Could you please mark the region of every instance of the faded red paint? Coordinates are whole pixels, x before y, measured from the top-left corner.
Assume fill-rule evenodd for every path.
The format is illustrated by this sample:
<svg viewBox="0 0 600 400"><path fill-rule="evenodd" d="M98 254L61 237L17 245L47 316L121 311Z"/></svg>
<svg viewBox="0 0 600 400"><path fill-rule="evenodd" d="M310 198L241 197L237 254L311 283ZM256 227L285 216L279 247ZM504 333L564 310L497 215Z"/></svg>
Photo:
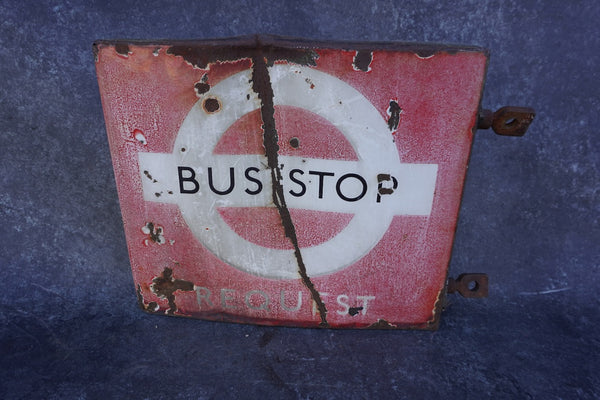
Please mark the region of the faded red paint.
<svg viewBox="0 0 600 400"><path fill-rule="evenodd" d="M316 70L332 75L352 86L372 103L386 122L391 99L402 108L398 127L392 134L402 163L438 164L438 172L430 216L396 215L384 236L369 252L351 265L331 274L310 277L327 308L327 322L331 328L389 326L429 329L437 327L441 306L438 300L444 288L461 195L486 68L487 55L481 51L440 52L428 58L419 57L414 51L373 50L368 73L353 67L356 50L317 49ZM157 302L162 313L169 309L168 299L157 296L150 287L166 268L172 269L174 279L194 283L196 291L174 291L178 315L217 320L275 325L318 326L321 320L315 310L308 290L300 279L272 279L253 275L232 267L208 250L191 231L176 204L144 201L141 179L138 161L138 153L171 153L181 124L198 99L194 85L202 80L212 87L235 73L251 68L251 60L210 64L206 69L194 68L181 57L167 54L168 45L130 44L127 58L117 52L113 44L99 43L97 71L134 281L140 288L144 303ZM275 106L275 118L279 133L280 155L351 160L357 160L357 154L344 136L330 122L307 111ZM226 207L216 210L237 234L251 242L271 248L291 248L274 208L235 209ZM300 247L304 248L322 243L343 229L352 218L352 214L290 209ZM263 154L260 113L256 111L239 117L221 139L212 154ZM150 241L143 228L150 222L163 228L164 244ZM295 148L290 145L291 138L299 138L300 147ZM143 133L146 143L134 139L135 133ZM302 297L301 306L296 310L299 292Z"/></svg>

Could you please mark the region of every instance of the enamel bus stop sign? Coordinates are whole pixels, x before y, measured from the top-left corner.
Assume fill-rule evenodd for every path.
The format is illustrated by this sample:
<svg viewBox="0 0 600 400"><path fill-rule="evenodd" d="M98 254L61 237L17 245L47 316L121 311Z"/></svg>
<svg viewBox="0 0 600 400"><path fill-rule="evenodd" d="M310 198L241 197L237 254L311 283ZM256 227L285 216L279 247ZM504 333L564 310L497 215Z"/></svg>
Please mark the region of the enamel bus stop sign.
<svg viewBox="0 0 600 400"><path fill-rule="evenodd" d="M479 107L488 57L485 50L474 47L393 44L313 43L268 37L254 37L212 41L162 42L101 41L95 44L96 67L132 269L140 305L149 312L214 320L311 327L437 328L446 290L447 270L472 139L478 123Z"/></svg>

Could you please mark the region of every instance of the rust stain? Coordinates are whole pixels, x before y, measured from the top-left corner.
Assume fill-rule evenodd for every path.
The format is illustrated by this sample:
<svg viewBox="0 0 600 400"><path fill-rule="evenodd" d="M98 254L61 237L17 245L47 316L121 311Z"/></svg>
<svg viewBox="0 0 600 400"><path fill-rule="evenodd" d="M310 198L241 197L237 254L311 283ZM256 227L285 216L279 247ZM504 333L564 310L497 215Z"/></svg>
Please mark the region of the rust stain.
<svg viewBox="0 0 600 400"><path fill-rule="evenodd" d="M200 97L205 93L209 91L211 87L208 83L208 75L204 74L199 82L198 82L194 85L194 89L197 97Z"/></svg>
<svg viewBox="0 0 600 400"><path fill-rule="evenodd" d="M141 308L145 310L145 305L144 300L141 289L141 285L139 284L138 283L136 292L138 304L140 307Z"/></svg>
<svg viewBox="0 0 600 400"><path fill-rule="evenodd" d="M115 51L120 55L126 57L128 57L130 52L129 45L125 43L118 43L116 44L115 45Z"/></svg>
<svg viewBox="0 0 600 400"><path fill-rule="evenodd" d="M241 48L233 46L219 47L196 45L189 46L183 45L176 45L168 48L166 52L168 54L181 57L187 62L195 68L206 69L209 64L217 62L231 62L246 58L247 58Z"/></svg>
<svg viewBox="0 0 600 400"><path fill-rule="evenodd" d="M278 136L274 116L273 91L267 66L268 55L263 54L261 46L257 44L257 49L253 55L252 86L261 101L261 112L263 135L263 143L266 154L268 167L271 171L273 201L279 213L285 234L290 240L294 248L294 253L298 266L298 271L303 283L309 290L312 298L316 305L321 319L320 326L329 327L326 317L327 309L319 294L307 273L298 242L296 231L284 195L281 170L279 165L278 156L279 147L278 142ZM311 59L310 55L303 56L294 53L296 59L304 60Z"/></svg>
<svg viewBox="0 0 600 400"><path fill-rule="evenodd" d="M397 129L400 121L400 114L402 113L402 109L395 100L391 100L389 104L388 113L389 114L388 125L389 130L393 132Z"/></svg>
<svg viewBox="0 0 600 400"><path fill-rule="evenodd" d="M160 244L164 244L165 240L163 236L163 228L159 226L155 226L154 222L149 222L142 228L142 232L148 235L149 238L152 242ZM160 196L159 192L154 194L158 197Z"/></svg>
<svg viewBox="0 0 600 400"><path fill-rule="evenodd" d="M128 57L130 43L140 46L167 46L166 54L182 57L185 61L196 68L206 69L211 63L220 62L233 62L243 59L252 59L251 54L258 46L262 46L263 54L268 61L268 65L272 65L274 61L280 60L305 65L314 65L318 55L313 49L321 48L357 51L353 65L358 70L367 71L372 59L372 49L373 43L361 42L303 40L302 39L273 35L249 35L239 37L205 40L200 43L186 40L172 41L161 40L155 41L98 40L93 43L93 50L97 60L97 55L100 48L106 46L114 47L117 52L123 56ZM437 54L444 53L452 55L463 52L479 52L489 57L489 50L476 46L460 46L428 43L389 42L391 43L378 43L378 50L412 52L420 58L429 58ZM161 47L155 47L154 55L158 55Z"/></svg>
<svg viewBox="0 0 600 400"><path fill-rule="evenodd" d="M396 329L399 327L395 325L390 323L384 319L378 319L377 322L376 322L372 324L367 327L369 329Z"/></svg>
<svg viewBox="0 0 600 400"><path fill-rule="evenodd" d="M168 300L169 308L166 312L168 314L174 314L178 309L175 300L175 292L179 290L184 291L194 291L194 284L189 281L181 280L173 278L173 269L166 267L160 276L153 279L153 283L150 285L150 289L160 298L165 298Z"/></svg>
<svg viewBox="0 0 600 400"><path fill-rule="evenodd" d="M202 95L210 90L210 86L208 83L201 81L202 82L198 82L194 85L194 89L195 91L197 96L201 96Z"/></svg>
<svg viewBox="0 0 600 400"><path fill-rule="evenodd" d="M363 309L364 307L360 306L362 307L350 307L348 311L348 313L350 316L354 316L359 314Z"/></svg>
<svg viewBox="0 0 600 400"><path fill-rule="evenodd" d="M150 171L144 170L143 172L146 177L154 183L157 183L158 181L152 177L152 175L148 172Z"/></svg>
<svg viewBox="0 0 600 400"><path fill-rule="evenodd" d="M153 301L149 303L146 306L143 296L142 292L141 285L138 284L137 287L137 292L136 290L138 304L141 309L148 312L153 313L157 311L158 311L159 307L157 303Z"/></svg>
<svg viewBox="0 0 600 400"><path fill-rule="evenodd" d="M370 51L366 51L360 50L362 51L357 51L355 56L353 60L353 66L355 70L366 72L370 71L370 65L372 61L373 57L373 53Z"/></svg>
<svg viewBox="0 0 600 400"><path fill-rule="evenodd" d="M439 326L442 311L445 309L447 303L446 300L446 292L445 287L439 290L432 312L431 320L430 318L426 323L427 324L426 329L437 330Z"/></svg>
<svg viewBox="0 0 600 400"><path fill-rule="evenodd" d="M203 103L203 108L205 112L211 114L215 113L219 111L221 107L221 103L220 102L217 98L213 97L208 97L210 98L205 99Z"/></svg>
<svg viewBox="0 0 600 400"><path fill-rule="evenodd" d="M95 62L98 62L99 60L99 48L98 43L93 43L92 49L94 57Z"/></svg>
<svg viewBox="0 0 600 400"><path fill-rule="evenodd" d="M166 53L172 55L181 57L193 67L201 69L207 69L211 63L216 63L234 62L244 59L252 60L259 47L260 51L268 66L272 66L276 61L284 61L307 66L316 66L316 60L318 56L315 50L301 48L287 47L276 44L272 37L267 36L255 35L245 37L237 38L235 42L228 41L227 43L215 48L215 43L198 44L194 43L186 44L182 43L171 46L167 49Z"/></svg>

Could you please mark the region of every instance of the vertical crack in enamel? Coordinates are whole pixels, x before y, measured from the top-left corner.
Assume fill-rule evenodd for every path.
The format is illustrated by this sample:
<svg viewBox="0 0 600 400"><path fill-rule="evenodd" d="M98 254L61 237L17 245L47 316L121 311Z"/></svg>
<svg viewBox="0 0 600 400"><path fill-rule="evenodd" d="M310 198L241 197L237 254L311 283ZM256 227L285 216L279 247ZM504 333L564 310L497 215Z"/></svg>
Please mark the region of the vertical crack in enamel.
<svg viewBox="0 0 600 400"><path fill-rule="evenodd" d="M266 152L267 162L271 172L272 184L272 197L281 219L285 234L291 242L294 248L294 253L298 266L298 271L303 283L309 290L312 298L316 305L321 319L320 326L327 327L327 309L319 294L307 273L298 242L295 229L284 195L281 171L278 160L278 136L274 116L274 96L266 61L259 43L256 52L252 59L253 63L252 78L252 87L261 101L261 116L263 124L263 144Z"/></svg>

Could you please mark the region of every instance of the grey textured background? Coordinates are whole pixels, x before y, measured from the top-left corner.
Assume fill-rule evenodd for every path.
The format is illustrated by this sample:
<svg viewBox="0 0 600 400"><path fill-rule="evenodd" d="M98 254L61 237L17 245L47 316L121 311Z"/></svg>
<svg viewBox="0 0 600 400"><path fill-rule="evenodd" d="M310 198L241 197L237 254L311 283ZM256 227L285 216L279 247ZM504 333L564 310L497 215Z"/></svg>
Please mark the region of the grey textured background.
<svg viewBox="0 0 600 400"><path fill-rule="evenodd" d="M0 3L0 267L0 398L88 399L103 398L324 398L341 399L382 398L538 399L600 398L599 206L599 106L600 8L595 1L458 1L454 2L258 1L204 2L182 1L6 1ZM483 104L487 109L510 105L533 106L539 114L524 138L505 138L480 130L474 144L450 270L453 277L463 272L486 272L491 278L490 299L470 300L454 297L438 332L341 331L259 327L160 317L145 314L137 309L90 46L95 39L128 38L211 38L255 33L267 33L328 40L419 41L473 44L489 48L492 53Z"/></svg>

